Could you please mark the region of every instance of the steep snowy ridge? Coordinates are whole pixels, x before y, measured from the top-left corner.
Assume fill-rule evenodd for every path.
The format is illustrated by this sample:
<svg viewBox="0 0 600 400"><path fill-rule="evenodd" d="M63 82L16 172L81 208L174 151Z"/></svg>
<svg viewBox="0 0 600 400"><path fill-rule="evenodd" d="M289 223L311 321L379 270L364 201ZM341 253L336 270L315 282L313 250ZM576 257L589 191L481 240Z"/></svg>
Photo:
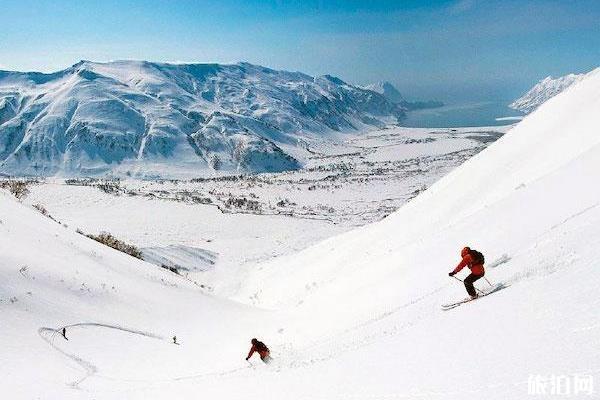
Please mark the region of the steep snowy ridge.
<svg viewBox="0 0 600 400"><path fill-rule="evenodd" d="M330 76L313 77L297 72L278 71L246 63L231 65L207 64L166 64L130 61L103 63L83 61L67 69L53 74L0 72L0 172L18 175L105 175L193 175L206 170L279 171L299 168L304 149L299 145L312 137L365 128L382 126L387 122L397 122L403 115L403 109L374 92L356 87Z"/></svg>
<svg viewBox="0 0 600 400"><path fill-rule="evenodd" d="M564 76L556 78L549 76L540 81L525 94L509 105L509 107L527 114L533 111L549 99L557 95L585 77L585 74L569 74Z"/></svg>
<svg viewBox="0 0 600 400"><path fill-rule="evenodd" d="M328 364L342 375L351 370L358 381L362 371L392 369L394 374L383 373L371 379L372 387L362 393L385 395L400 392L436 393L432 398L525 398L528 378L531 374L600 374L600 362L593 354L600 341L600 317L595 310L600 303L596 294L600 273L595 266L600 255L600 188L592 183L600 179L600 113L600 70L596 70L568 91L553 98L488 149L475 156L385 220L326 241L295 256L272 261L247 277L239 298L262 306L294 310L295 317L311 322L302 332L309 337L314 329L326 330L332 339L356 350L344 360L361 359L360 368ZM458 262L460 249L467 244L484 252L488 263L487 278L494 284L503 283L509 288L446 314L438 314L440 304L466 296L461 284L446 275ZM479 287L485 291L488 284L481 280Z"/></svg>
<svg viewBox="0 0 600 400"><path fill-rule="evenodd" d="M0 197L0 309L7 323L0 332L3 349L0 384L14 398L165 399L169 398L286 399L412 398L505 400L527 398L531 376L590 376L600 380L600 322L598 288L600 281L600 187L596 184L600 169L600 68L547 102L491 146L469 160L385 220L330 239L304 251L251 268L241 280L237 299L257 308L206 295L193 283L101 246L17 203L2 193ZM441 311L440 304L465 297L463 285L446 275L457 264L459 250L467 244L485 253L488 281L508 286L501 291L449 311ZM250 337L264 338L276 359L270 366L243 361ZM52 330L67 325L68 342ZM570 398L594 398L572 390ZM489 284L481 279L476 286L485 291ZM171 335L176 335L181 345L172 344Z"/></svg>
<svg viewBox="0 0 600 400"><path fill-rule="evenodd" d="M572 169L582 168L580 164L594 162L594 156L600 149L600 135L597 134L600 118L596 111L600 106L600 69L589 74L585 83L572 88L567 95L554 98L536 113L526 118L492 146L470 159L399 210L381 222L366 226L325 242L289 259L273 261L271 268L265 268L265 276L258 274L253 276L256 287L248 285L250 293L259 287L265 304L276 305L289 298L295 301L304 294L305 274L309 276L323 274L325 280L343 280L350 270L368 280L380 280L383 276L374 273L364 274L364 269L373 269L372 260L377 260L377 268L407 274L413 264L420 274L427 271L439 273L436 266L451 265L455 258L456 248L468 243L479 244L493 260L507 251L493 244L497 236L508 236L503 240L520 238L524 241L510 246L527 246L531 237L521 237L527 233L539 235L556 224L600 202L598 189L589 184L598 173L591 165L587 174L575 179L556 180ZM515 205L515 199L529 196L540 201L530 203L535 209L527 213ZM479 215L488 215L491 208L497 208L500 213L514 214L510 219L494 220L480 219ZM347 285L335 285L337 290L343 288L354 296L359 296L359 288ZM286 284L270 285L268 279L284 279ZM373 295L365 291L365 304L372 305L367 299ZM540 213L548 214L545 219L537 219ZM427 267L419 259L427 256ZM551 192L550 188L559 190L565 194ZM449 237L439 243L440 235ZM545 186L549 192L541 197ZM424 242L431 246L428 250ZM362 278L359 285L364 286ZM387 285L385 281L377 284Z"/></svg>

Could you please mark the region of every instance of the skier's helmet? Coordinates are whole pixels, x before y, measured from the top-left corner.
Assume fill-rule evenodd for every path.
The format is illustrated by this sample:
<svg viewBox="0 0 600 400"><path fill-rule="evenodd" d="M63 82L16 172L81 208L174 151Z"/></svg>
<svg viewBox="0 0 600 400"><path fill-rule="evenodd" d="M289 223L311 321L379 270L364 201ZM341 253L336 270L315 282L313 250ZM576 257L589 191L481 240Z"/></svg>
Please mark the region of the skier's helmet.
<svg viewBox="0 0 600 400"><path fill-rule="evenodd" d="M467 246L463 248L461 252L461 256L463 257L467 255L467 253L468 255L471 249Z"/></svg>
<svg viewBox="0 0 600 400"><path fill-rule="evenodd" d="M254 346L255 345L258 343L258 339L254 338L251 340L251 342Z"/></svg>

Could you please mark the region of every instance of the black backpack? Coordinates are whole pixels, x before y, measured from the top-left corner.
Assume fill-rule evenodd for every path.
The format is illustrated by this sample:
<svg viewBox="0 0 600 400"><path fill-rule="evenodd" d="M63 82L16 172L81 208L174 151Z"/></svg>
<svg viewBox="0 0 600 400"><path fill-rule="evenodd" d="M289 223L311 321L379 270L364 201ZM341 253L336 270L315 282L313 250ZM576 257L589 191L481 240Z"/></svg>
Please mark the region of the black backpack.
<svg viewBox="0 0 600 400"><path fill-rule="evenodd" d="M474 266L475 265L479 265L479 264L483 265L485 261L484 256L482 253L476 250L471 249L469 252L473 261Z"/></svg>

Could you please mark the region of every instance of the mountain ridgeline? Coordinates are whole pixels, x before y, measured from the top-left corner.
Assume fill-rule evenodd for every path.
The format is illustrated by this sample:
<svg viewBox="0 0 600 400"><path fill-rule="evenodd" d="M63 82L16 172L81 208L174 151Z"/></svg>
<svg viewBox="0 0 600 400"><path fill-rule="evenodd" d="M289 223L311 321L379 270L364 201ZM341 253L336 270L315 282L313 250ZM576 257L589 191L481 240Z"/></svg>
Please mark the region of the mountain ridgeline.
<svg viewBox="0 0 600 400"><path fill-rule="evenodd" d="M0 72L0 173L7 175L59 176L191 176L207 171L276 172L301 168L307 140L337 132L345 132L396 123L405 116L405 108L385 98L382 94L352 85L329 75L314 77L298 72L279 71L246 63L229 65L211 64L169 64L138 61L120 61L105 63L82 61L65 70L48 74L33 72Z"/></svg>
<svg viewBox="0 0 600 400"><path fill-rule="evenodd" d="M536 110L543 103L567 89L574 84L582 80L585 76L585 74L570 74L556 78L549 76L541 80L522 96L510 104L509 107L522 112L528 114Z"/></svg>
<svg viewBox="0 0 600 400"><path fill-rule="evenodd" d="M443 107L444 103L436 100L416 101L410 101L406 100L394 85L386 81L382 81L365 86L364 88L381 94L388 100L393 103L398 105L408 111Z"/></svg>

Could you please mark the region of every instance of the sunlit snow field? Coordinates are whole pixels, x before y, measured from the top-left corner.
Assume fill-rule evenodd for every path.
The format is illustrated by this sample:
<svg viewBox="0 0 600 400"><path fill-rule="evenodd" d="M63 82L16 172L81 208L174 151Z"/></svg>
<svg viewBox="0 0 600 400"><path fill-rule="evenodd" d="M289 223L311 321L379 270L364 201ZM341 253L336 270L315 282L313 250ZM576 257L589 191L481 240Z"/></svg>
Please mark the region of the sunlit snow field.
<svg viewBox="0 0 600 400"><path fill-rule="evenodd" d="M550 100L503 135L499 128L422 130L395 128L316 147L305 171L228 180L185 182L113 182L48 180L30 186L31 193L21 204L3 190L0 194L0 307L5 324L1 332L0 386L15 399L198 399L379 399L498 400L530 398L532 378L576 377L597 383L600 378L600 321L599 306L600 190L598 184L600 137L600 74L598 70ZM440 305L465 297L464 287L448 276L465 244L484 252L487 281L476 282L481 291L502 283L505 289L446 312ZM153 262L166 255L193 264L196 258L203 266L178 274L108 248L76 232L76 228L86 233L108 232L151 252ZM271 347L274 362L267 366L255 358L245 361L251 337L258 337ZM598 388L574 388L569 398L592 399ZM54 221L33 208L42 203ZM68 342L59 334L66 327Z"/></svg>
<svg viewBox="0 0 600 400"><path fill-rule="evenodd" d="M147 260L159 265L175 266L185 275L212 290L232 290L243 278L247 267L273 257L298 251L331 236L383 218L425 189L442 176L499 138L509 127L442 129L390 128L357 135L345 135L341 140L314 142L310 150L313 156L307 160L304 170L272 174L260 174L188 181L174 180L147 181L133 180L112 182L104 192L97 187L104 181L49 179L30 187L31 193L24 202L33 205L43 205L54 218L86 233L107 232L142 249Z"/></svg>

